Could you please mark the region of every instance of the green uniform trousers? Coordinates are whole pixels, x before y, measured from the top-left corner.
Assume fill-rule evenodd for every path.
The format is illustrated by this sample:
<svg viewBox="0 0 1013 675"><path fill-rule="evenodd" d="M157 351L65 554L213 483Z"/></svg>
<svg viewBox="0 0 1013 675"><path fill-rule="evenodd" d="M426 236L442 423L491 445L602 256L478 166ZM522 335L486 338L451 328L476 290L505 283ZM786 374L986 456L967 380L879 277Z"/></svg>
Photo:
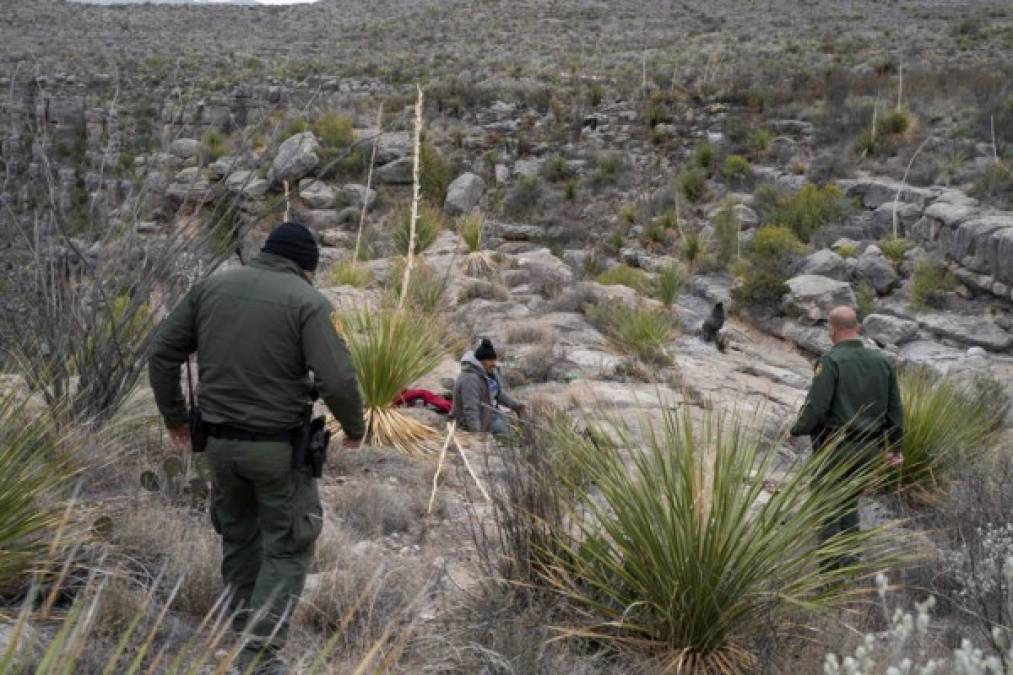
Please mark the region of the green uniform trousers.
<svg viewBox="0 0 1013 675"><path fill-rule="evenodd" d="M287 637L288 620L278 621L291 613L300 596L312 561L314 544L322 528L322 510L316 483L307 467L291 468L291 444L283 442L254 442L210 438L206 452L213 478L211 517L215 529L222 537L223 549L222 574L224 583L232 594L232 609L236 614L235 628L243 631L249 618L259 613L260 620L249 629L258 647L274 649L283 645ZM273 641L267 639L278 628Z"/></svg>
<svg viewBox="0 0 1013 675"><path fill-rule="evenodd" d="M860 531L859 501L862 491L858 491L842 504L838 512L824 521L819 531L819 541L826 541L837 535L854 533ZM866 441L857 443L845 441L828 451L839 457L847 457L847 462L853 462L851 470L847 472L848 476L861 472L871 471L881 456L882 450L879 444ZM857 558L847 556L825 562L825 567L830 568L844 567L857 563ZM834 457L828 457L827 469L834 465ZM814 488L820 489L819 482L823 479L820 475Z"/></svg>

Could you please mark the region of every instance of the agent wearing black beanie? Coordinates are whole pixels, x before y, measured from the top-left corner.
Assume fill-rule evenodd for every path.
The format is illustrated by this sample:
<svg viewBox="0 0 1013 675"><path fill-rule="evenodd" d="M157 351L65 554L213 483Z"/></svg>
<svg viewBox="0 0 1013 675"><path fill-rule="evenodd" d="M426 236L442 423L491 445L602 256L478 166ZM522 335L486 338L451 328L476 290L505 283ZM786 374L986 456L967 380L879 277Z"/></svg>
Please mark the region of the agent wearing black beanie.
<svg viewBox="0 0 1013 675"><path fill-rule="evenodd" d="M271 232L264 245L262 252L284 257L297 263L304 270L308 272L315 272L319 262L319 248L310 230L304 225L293 222L285 222L277 227Z"/></svg>

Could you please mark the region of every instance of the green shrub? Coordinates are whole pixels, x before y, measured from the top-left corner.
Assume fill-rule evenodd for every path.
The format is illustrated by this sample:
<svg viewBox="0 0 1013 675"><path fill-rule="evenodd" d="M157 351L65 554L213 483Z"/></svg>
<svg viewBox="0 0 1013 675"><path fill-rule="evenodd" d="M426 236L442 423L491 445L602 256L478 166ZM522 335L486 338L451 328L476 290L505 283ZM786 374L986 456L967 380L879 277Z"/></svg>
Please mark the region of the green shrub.
<svg viewBox="0 0 1013 675"><path fill-rule="evenodd" d="M437 275L432 269L420 261L413 265L412 273L409 283L407 303L418 312L427 316L432 316L444 308L448 281L446 276ZM384 287L393 304L396 304L400 297L405 269L405 264L403 258L389 270L384 281Z"/></svg>
<svg viewBox="0 0 1013 675"><path fill-rule="evenodd" d="M624 264L620 264L598 275L596 279L597 282L604 285L623 285L633 289L639 292L646 292L650 286L650 280L646 273L641 270Z"/></svg>
<svg viewBox="0 0 1013 675"><path fill-rule="evenodd" d="M958 281L944 264L938 261L929 259L923 259L916 262L913 270L910 297L910 303L916 307L942 308L945 301L945 294L954 290Z"/></svg>
<svg viewBox="0 0 1013 675"><path fill-rule="evenodd" d="M663 211L657 219L658 224L663 228L669 230L677 230L679 227L679 220L677 212L673 209L670 208Z"/></svg>
<svg viewBox="0 0 1013 675"><path fill-rule="evenodd" d="M720 266L725 267L739 254L739 238L740 228L738 220L734 212L734 204L726 203L714 217L714 235L716 242L716 260Z"/></svg>
<svg viewBox="0 0 1013 675"><path fill-rule="evenodd" d="M624 204L619 211L619 217L622 222L628 225L633 225L636 223L637 215L637 207L633 204Z"/></svg>
<svg viewBox="0 0 1013 675"><path fill-rule="evenodd" d="M807 183L800 191L793 195L784 194L768 188L758 194L758 201L766 203L766 208L762 208L764 224L769 224L786 226L792 229L800 240L807 243L812 235L824 225L846 213L848 209L848 205L841 191L836 185L828 184L821 188Z"/></svg>
<svg viewBox="0 0 1013 675"><path fill-rule="evenodd" d="M607 154L597 158L594 172L590 176L589 182L592 187L599 188L614 184L617 180L624 168L624 163L622 157L616 154Z"/></svg>
<svg viewBox="0 0 1013 675"><path fill-rule="evenodd" d="M450 164L435 147L426 141L421 143L420 162L420 191L422 196L433 204L442 206L446 196L447 189L452 179L452 168Z"/></svg>
<svg viewBox="0 0 1013 675"><path fill-rule="evenodd" d="M975 181L972 194L976 197L994 202L1002 206L1013 207L1013 170L1001 163L993 163L980 172Z"/></svg>
<svg viewBox="0 0 1013 675"><path fill-rule="evenodd" d="M866 280L861 280L855 285L856 305L856 310L859 321L863 321L868 315L874 313L875 309L875 303L878 296L873 286Z"/></svg>
<svg viewBox="0 0 1013 675"><path fill-rule="evenodd" d="M312 123L312 130L322 145L328 148L346 148L354 143L353 123L351 119L334 113L325 113Z"/></svg>
<svg viewBox="0 0 1013 675"><path fill-rule="evenodd" d="M213 162L217 160L226 153L226 137L220 130L211 130L205 136L203 140L204 150L206 154L207 160Z"/></svg>
<svg viewBox="0 0 1013 675"><path fill-rule="evenodd" d="M682 289L684 282L684 276L681 268L674 264L670 264L661 268L658 272L654 284L654 297L661 301L666 307L670 307L675 301Z"/></svg>
<svg viewBox="0 0 1013 675"><path fill-rule="evenodd" d="M748 159L740 155L729 155L725 160L722 167L722 174L726 180L734 184L743 184L749 181L752 176L752 167Z"/></svg>
<svg viewBox="0 0 1013 675"><path fill-rule="evenodd" d="M640 359L649 364L661 366L672 364L672 358L667 349L678 323L669 310L609 305L593 305L584 310L590 321L600 328L620 351Z"/></svg>
<svg viewBox="0 0 1013 675"><path fill-rule="evenodd" d="M902 370L899 376L904 420L904 435L900 450L904 457L903 465L893 473L893 481L917 499L929 499L942 493L955 469L979 458L991 448L1003 420L1004 409L989 402L973 389L958 385L950 380L937 378L925 369ZM996 397L993 392L986 395L992 398Z"/></svg>
<svg viewBox="0 0 1013 675"><path fill-rule="evenodd" d="M759 228L747 253L732 267L737 281L732 291L734 299L741 304L768 307L778 307L782 296L787 290L785 282L795 260L804 253L804 247L790 228L770 225Z"/></svg>
<svg viewBox="0 0 1013 675"><path fill-rule="evenodd" d="M327 279L332 286L351 286L357 288L363 288L370 282L370 273L369 269L357 261L351 259L347 259L339 262L332 266L328 272Z"/></svg>
<svg viewBox="0 0 1013 675"><path fill-rule="evenodd" d="M701 168L692 168L681 171L678 178L679 187L681 194L689 201L695 203L701 201L706 193L706 185L707 175Z"/></svg>
<svg viewBox="0 0 1013 675"><path fill-rule="evenodd" d="M865 129L859 136L855 143L855 153L862 157L868 157L875 156L879 153L880 147L877 137L873 132Z"/></svg>
<svg viewBox="0 0 1013 675"><path fill-rule="evenodd" d="M691 272L700 263L704 254L704 248L703 241L698 231L694 230L688 230L684 232L681 244L680 251L682 257L688 265Z"/></svg>
<svg viewBox="0 0 1013 675"><path fill-rule="evenodd" d="M564 181L563 186L563 190L564 198L568 201L575 201L577 194L577 181L571 178Z"/></svg>
<svg viewBox="0 0 1013 675"><path fill-rule="evenodd" d="M701 141L694 148L692 159L694 164L699 168L705 171L707 175L711 175L716 167L717 159L717 153L713 145L707 141Z"/></svg>
<svg viewBox="0 0 1013 675"><path fill-rule="evenodd" d="M511 188L506 198L504 206L509 213L520 215L529 213L537 208L541 201L544 193L542 178L536 175L522 176Z"/></svg>
<svg viewBox="0 0 1013 675"><path fill-rule="evenodd" d="M900 135L908 132L912 126L913 122L913 118L910 113L902 109L892 109L878 117L876 125L876 133L883 136Z"/></svg>
<svg viewBox="0 0 1013 675"><path fill-rule="evenodd" d="M482 240L485 224L485 217L479 212L475 211L461 217L458 221L458 231L467 248L469 253L477 253L481 248Z"/></svg>
<svg viewBox="0 0 1013 675"><path fill-rule="evenodd" d="M755 155L764 155L770 148L772 141L772 134L767 130L762 128L757 130L750 136L749 143L750 148Z"/></svg>
<svg viewBox="0 0 1013 675"><path fill-rule="evenodd" d="M889 237L879 240L878 245L884 256L892 262L894 266L899 266L902 261L906 252L912 247L912 243L906 239L901 237L895 238Z"/></svg>
<svg viewBox="0 0 1013 675"><path fill-rule="evenodd" d="M784 475L777 470L768 442L750 429L763 427L761 419L739 419L707 411L698 422L688 406L677 410L665 408L660 422L638 434L619 421L615 446L579 443L572 446L571 475L597 487L593 494L567 483L562 488L577 499L568 512L581 513L568 530L558 527L552 544L543 548L552 556L546 568L549 584L583 610L568 628L574 634L621 646L635 645L656 655L658 672L742 674L760 672L759 658L748 648L765 629L798 621L798 609L830 610L867 592L854 580L870 574L883 563L882 559L862 560L856 554L883 537L880 529L841 534L822 542L815 536L828 514L841 511L853 496L877 481L851 461L827 468L823 454L797 461ZM856 563L836 569L819 561L854 555Z"/></svg>
<svg viewBox="0 0 1013 675"><path fill-rule="evenodd" d="M310 127L306 120L298 117L287 122L282 137L282 141L295 135L303 133L309 130Z"/></svg>
<svg viewBox="0 0 1013 675"><path fill-rule="evenodd" d="M420 254L432 245L441 231L446 227L445 217L442 210L423 202L419 207L416 228L416 238L415 253ZM398 226L392 237L397 251L401 255L408 255L411 226L411 208L406 208L400 212L397 222Z"/></svg>
<svg viewBox="0 0 1013 675"><path fill-rule="evenodd" d="M847 243L839 246L834 251L843 258L856 258L858 254L858 248L856 244Z"/></svg>

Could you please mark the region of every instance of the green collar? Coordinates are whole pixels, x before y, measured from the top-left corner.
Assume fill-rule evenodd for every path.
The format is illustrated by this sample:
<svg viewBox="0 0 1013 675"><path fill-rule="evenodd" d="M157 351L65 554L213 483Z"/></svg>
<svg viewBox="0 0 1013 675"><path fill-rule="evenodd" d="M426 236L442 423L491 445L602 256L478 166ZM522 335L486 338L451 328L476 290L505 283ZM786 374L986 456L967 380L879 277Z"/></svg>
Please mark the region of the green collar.
<svg viewBox="0 0 1013 675"><path fill-rule="evenodd" d="M297 275L304 280L306 280L302 270L298 263L279 255L263 252L261 252L253 258L250 263L250 267L281 273L292 273Z"/></svg>
<svg viewBox="0 0 1013 675"><path fill-rule="evenodd" d="M844 340L834 345L833 349L844 348L864 348L864 344L861 338L854 338L852 339Z"/></svg>

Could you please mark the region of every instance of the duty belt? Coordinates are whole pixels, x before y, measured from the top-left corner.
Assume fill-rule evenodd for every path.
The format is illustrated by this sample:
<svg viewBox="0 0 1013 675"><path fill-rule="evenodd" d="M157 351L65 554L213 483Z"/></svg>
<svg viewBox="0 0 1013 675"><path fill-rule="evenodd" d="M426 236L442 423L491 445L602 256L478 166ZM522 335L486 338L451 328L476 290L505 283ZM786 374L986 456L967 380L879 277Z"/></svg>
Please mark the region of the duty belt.
<svg viewBox="0 0 1013 675"><path fill-rule="evenodd" d="M229 425L207 423L206 428L209 436L217 439L256 442L289 442L293 440L294 429L282 431L253 431Z"/></svg>

